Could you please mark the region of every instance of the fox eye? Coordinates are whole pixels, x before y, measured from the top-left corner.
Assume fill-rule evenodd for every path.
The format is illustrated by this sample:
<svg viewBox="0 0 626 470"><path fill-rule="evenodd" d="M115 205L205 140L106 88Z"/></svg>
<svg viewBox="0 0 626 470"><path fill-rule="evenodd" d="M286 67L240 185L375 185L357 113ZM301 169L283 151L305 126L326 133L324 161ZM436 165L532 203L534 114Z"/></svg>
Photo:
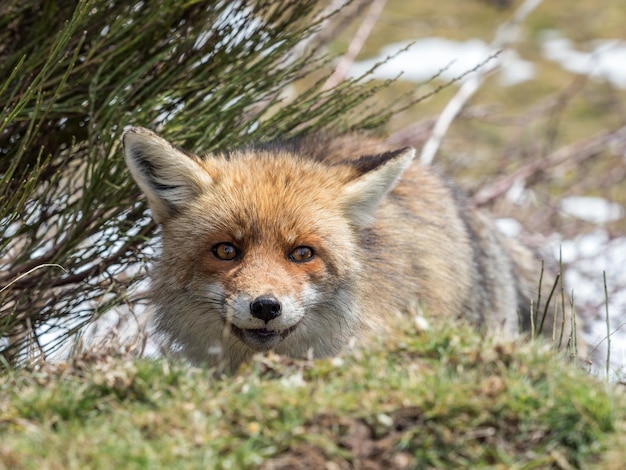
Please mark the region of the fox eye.
<svg viewBox="0 0 626 470"><path fill-rule="evenodd" d="M229 243L223 242L212 247L211 251L213 252L214 256L221 260L232 260L236 258L240 253L238 249L233 245Z"/></svg>
<svg viewBox="0 0 626 470"><path fill-rule="evenodd" d="M312 259L314 255L314 252L312 248L305 246L301 246L294 249L289 255L289 259L294 262L306 262Z"/></svg>

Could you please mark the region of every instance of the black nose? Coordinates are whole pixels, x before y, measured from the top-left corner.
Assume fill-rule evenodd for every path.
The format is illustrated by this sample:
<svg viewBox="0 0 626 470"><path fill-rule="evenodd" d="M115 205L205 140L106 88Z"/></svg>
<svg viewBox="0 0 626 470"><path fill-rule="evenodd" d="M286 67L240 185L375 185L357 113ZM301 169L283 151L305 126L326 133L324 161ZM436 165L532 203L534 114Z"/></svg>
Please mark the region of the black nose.
<svg viewBox="0 0 626 470"><path fill-rule="evenodd" d="M281 304L274 296L258 296L250 305L250 309L253 316L260 319L264 320L266 323L281 315Z"/></svg>

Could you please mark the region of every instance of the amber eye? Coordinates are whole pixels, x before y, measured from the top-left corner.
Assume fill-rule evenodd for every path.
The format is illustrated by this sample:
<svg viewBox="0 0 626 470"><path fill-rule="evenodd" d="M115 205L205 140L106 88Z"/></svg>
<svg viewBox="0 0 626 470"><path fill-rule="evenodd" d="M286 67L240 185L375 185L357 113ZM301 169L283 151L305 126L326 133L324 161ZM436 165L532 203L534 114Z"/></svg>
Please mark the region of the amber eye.
<svg viewBox="0 0 626 470"><path fill-rule="evenodd" d="M312 248L304 246L301 246L294 249L289 255L289 259L294 262L305 262L310 260L314 257L314 252Z"/></svg>
<svg viewBox="0 0 626 470"><path fill-rule="evenodd" d="M233 245L229 243L223 242L214 246L211 250L215 256L219 259L224 260L232 260L236 258L239 254L239 250Z"/></svg>

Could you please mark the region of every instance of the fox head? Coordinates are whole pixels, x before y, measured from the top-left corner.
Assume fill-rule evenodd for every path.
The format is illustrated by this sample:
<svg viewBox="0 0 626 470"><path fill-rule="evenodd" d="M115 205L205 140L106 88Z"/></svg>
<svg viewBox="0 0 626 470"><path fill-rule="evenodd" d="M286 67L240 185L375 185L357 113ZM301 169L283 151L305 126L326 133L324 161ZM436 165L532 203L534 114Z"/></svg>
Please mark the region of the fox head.
<svg viewBox="0 0 626 470"><path fill-rule="evenodd" d="M350 155L343 160L330 162L307 154L305 145L294 151L288 147L263 147L199 156L183 152L149 130L131 127L124 135L124 154L131 174L146 196L154 219L163 228L163 251L153 273L153 295L156 326L191 359L199 362L211 357L213 351L235 364L254 352L272 349L293 356L336 354L360 325L358 294L362 260L368 255L359 246L375 217L379 204L411 162L415 152L412 148L361 158Z"/></svg>

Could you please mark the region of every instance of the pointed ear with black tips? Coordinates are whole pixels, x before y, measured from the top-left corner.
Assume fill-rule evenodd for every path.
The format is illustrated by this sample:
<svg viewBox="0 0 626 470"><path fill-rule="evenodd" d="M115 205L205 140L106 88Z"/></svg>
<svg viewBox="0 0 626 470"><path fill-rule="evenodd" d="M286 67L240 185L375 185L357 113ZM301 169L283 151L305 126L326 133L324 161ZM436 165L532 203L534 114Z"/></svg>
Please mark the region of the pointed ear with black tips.
<svg viewBox="0 0 626 470"><path fill-rule="evenodd" d="M377 207L385 195L394 187L402 173L408 168L416 153L414 148L408 147L399 150L379 155L363 157L350 163L356 167L360 174L345 185L341 200L347 217L358 227L366 227L372 224Z"/></svg>
<svg viewBox="0 0 626 470"><path fill-rule="evenodd" d="M133 127L125 132L123 138L123 145L126 162L132 176L147 197L154 219L158 223L163 223L203 190L212 184L212 180L208 174L202 170L196 157L185 153L151 131L138 127Z"/></svg>

